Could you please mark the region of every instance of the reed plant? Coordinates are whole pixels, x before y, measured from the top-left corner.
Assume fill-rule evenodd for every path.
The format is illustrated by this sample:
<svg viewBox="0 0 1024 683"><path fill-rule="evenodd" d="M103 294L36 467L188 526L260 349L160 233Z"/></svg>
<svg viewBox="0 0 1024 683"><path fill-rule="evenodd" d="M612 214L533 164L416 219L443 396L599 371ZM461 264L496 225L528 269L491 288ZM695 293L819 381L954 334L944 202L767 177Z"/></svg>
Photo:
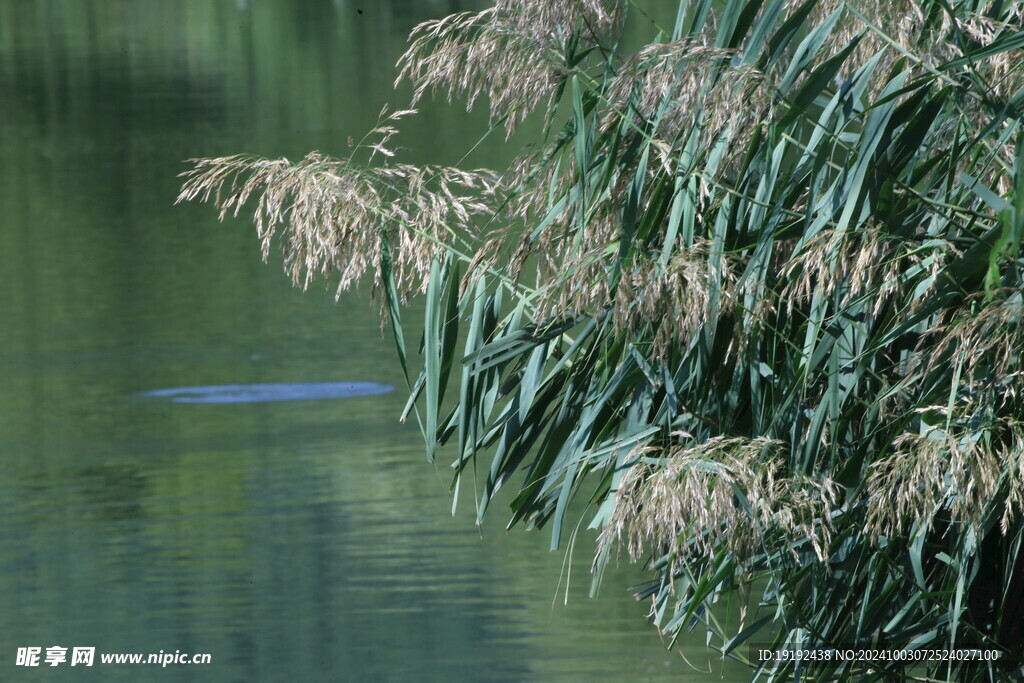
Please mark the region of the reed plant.
<svg viewBox="0 0 1024 683"><path fill-rule="evenodd" d="M1002 661L851 662L838 659L751 665L756 679L1003 680L1020 668L1024 642L1024 134L1024 4L1000 0L679 0L674 26L652 27L648 45L627 50L622 26L646 15L643 0L500 0L486 11L458 14L416 27L397 70L415 89L412 105L383 119L347 159L312 154L300 162L242 157L192 160L179 200L211 200L224 216L252 203L265 255L279 242L286 270L301 287L323 278L343 290L368 277L394 339L431 460L443 446L453 461L453 491L471 487L479 520L500 488L514 487L509 523L548 528L556 549L585 522L598 531L594 576L621 554L650 566L652 581L636 589L670 646L686 630L706 629L710 648L747 662L750 643L922 650L976 647L997 652ZM492 125L511 134L532 114L542 122L544 143L501 171L412 166L398 162L390 141L419 99L433 95L489 105ZM401 305L417 292L425 299L419 374L412 369ZM730 597L744 604L753 586L759 594L737 620L729 617ZM588 512L577 522L569 507L578 498Z"/></svg>

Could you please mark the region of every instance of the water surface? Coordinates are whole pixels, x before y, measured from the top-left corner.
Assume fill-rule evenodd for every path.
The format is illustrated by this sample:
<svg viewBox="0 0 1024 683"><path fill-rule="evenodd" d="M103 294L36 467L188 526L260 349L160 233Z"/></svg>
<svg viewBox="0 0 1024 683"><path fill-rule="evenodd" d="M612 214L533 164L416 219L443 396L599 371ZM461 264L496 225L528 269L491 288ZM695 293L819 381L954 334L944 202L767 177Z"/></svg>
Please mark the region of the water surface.
<svg viewBox="0 0 1024 683"><path fill-rule="evenodd" d="M591 539L582 536L573 558L568 607L558 589L564 556L547 552L547 538L517 529L506 534L499 506L482 531L473 526L469 497L452 518L447 464L426 465L415 425L398 422L405 392L368 391L335 400L202 402L231 392L140 396L163 388L290 386L342 381L404 388L389 333L383 335L366 287L335 302L330 290L296 291L275 265L263 266L253 228L245 218L219 225L210 206L172 206L185 158L242 152L296 158L313 149L338 156L373 123L383 103L404 103L389 87L407 30L420 21L472 6L465 2L230 0L21 0L0 4L0 312L0 500L0 679L97 681L574 680L706 680L665 649L625 589L645 576L628 565L608 572L599 600L587 599ZM209 652L214 663L202 668L15 668L18 646L95 646L99 652ZM410 161L456 162L484 120L430 105L400 136ZM495 135L464 162L473 166L500 166L510 155ZM698 637L682 649L695 662L708 667Z"/></svg>

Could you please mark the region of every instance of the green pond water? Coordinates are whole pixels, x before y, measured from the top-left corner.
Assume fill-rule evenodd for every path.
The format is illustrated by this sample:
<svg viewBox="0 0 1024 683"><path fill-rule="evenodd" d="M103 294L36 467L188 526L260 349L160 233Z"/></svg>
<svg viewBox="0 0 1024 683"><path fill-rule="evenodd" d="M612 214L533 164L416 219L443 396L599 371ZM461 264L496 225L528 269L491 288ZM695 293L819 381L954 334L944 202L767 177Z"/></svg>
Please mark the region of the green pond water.
<svg viewBox="0 0 1024 683"><path fill-rule="evenodd" d="M546 535L505 529L500 506L481 530L474 526L468 497L452 518L446 458L435 468L425 462L417 428L397 421L406 395L390 337L382 334L366 288L334 302L333 292L294 290L275 264L263 265L252 224L244 218L219 224L209 205L173 206L185 158L242 152L296 158L311 150L347 155L347 139L371 128L383 104L404 105L406 94L392 91L393 64L412 25L474 4L448 1L133 0L0 0L0 580L0 681L237 681L746 680L744 669L708 659L700 632L679 649L710 674L694 673L677 653L668 653L626 588L647 576L626 562L608 572L597 600L587 598L593 538L580 533L565 606L565 554L548 552ZM409 161L457 162L485 128L486 118L437 104L410 120L397 140ZM323 400L175 401L151 392L170 388L360 382L352 397L318 396ZM17 667L17 648L96 647L94 666ZM161 652L210 653L210 665L101 665L99 654ZM511 154L497 134L465 161L466 165L500 167Z"/></svg>

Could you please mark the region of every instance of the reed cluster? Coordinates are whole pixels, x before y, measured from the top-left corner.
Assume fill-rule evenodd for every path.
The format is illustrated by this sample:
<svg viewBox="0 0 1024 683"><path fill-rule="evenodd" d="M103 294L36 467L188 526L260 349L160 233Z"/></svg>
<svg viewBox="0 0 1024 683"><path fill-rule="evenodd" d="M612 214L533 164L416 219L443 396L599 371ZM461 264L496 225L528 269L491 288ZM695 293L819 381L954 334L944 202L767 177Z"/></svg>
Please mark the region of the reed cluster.
<svg viewBox="0 0 1024 683"><path fill-rule="evenodd" d="M548 527L554 549L562 543L573 499L585 498L598 531L595 574L623 548L632 560L647 560L655 578L637 596L652 601L651 621L671 638L700 624L722 654L743 659L742 643L754 637L790 647L829 644L948 648L974 644L1013 656L1024 649L1024 307L1024 11L1019 3L972 0L680 0L676 22L634 53L625 52L621 31L644 17L642 0L500 0L491 8L418 26L398 67L417 100L434 92L472 105L486 99L493 125L512 134L535 111L543 143L501 171L403 165L387 144L410 109L389 116L344 160L313 154L298 163L247 157L195 160L179 199L212 201L224 216L252 202L264 254L279 240L286 270L301 287L326 277L342 291L371 276L406 372L409 366L400 304L417 291L425 298L421 372L409 375L409 413L417 412L431 459L443 445L453 454L453 490L471 479L481 520L496 492L516 479L510 522ZM893 680L907 673L896 661L861 667L821 661L799 665L805 679ZM918 671L932 680L1004 680L1008 666L925 662ZM723 617L722 597L749 590L753 576L766 579L752 622ZM753 667L765 681L791 678L798 664Z"/></svg>

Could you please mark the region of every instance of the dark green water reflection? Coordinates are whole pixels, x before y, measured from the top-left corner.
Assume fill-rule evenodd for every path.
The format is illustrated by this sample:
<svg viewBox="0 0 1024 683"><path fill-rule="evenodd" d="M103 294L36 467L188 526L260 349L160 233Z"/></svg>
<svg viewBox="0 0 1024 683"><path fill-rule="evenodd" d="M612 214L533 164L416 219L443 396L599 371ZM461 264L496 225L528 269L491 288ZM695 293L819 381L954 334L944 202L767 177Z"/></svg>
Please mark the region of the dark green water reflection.
<svg viewBox="0 0 1024 683"><path fill-rule="evenodd" d="M480 536L467 511L451 519L446 477L424 463L416 427L396 421L405 397L399 392L323 401L210 405L144 400L138 392L171 387L293 382L372 382L402 386L392 348L363 292L335 302L328 292L299 293L276 268L262 265L252 227L245 219L218 225L209 206L172 206L184 158L239 152L297 157L310 150L345 154L347 137L371 128L383 103L403 104L390 88L393 62L415 22L467 7L465 2L291 2L287 0L47 1L0 1L0 373L0 606L0 680L207 681L459 680L708 680L665 651L624 588L644 575L629 566L608 574L600 600L587 600L589 540L575 554L569 606L552 605L563 559L537 534L503 532L500 518ZM16 668L18 646L95 646L98 652L209 652L214 663L200 669L117 666ZM438 106L409 124L401 139L411 160L457 161L484 120ZM497 135L465 163L499 167L505 158ZM686 649L693 661L708 665L698 645Z"/></svg>

